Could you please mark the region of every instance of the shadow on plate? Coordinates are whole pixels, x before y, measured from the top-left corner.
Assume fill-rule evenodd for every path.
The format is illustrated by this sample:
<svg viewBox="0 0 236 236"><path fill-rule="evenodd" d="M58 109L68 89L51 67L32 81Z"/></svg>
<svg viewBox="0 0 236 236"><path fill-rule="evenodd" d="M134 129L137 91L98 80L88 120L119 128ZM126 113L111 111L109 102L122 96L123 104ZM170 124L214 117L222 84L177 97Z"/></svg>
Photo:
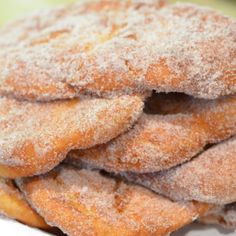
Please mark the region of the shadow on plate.
<svg viewBox="0 0 236 236"><path fill-rule="evenodd" d="M224 235L231 236L235 236L235 231L233 230L227 230L222 228L222 227L214 225L206 225L198 223L194 223L192 224L187 226L179 230L171 235L172 236L220 236Z"/></svg>

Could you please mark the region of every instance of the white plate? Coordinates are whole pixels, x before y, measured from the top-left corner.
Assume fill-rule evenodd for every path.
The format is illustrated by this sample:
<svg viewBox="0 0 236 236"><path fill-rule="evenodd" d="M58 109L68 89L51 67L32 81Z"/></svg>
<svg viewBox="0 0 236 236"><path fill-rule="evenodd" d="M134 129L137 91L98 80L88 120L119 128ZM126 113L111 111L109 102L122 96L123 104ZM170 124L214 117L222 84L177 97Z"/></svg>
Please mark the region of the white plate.
<svg viewBox="0 0 236 236"><path fill-rule="evenodd" d="M44 232L27 226L12 220L0 218L0 226L1 236L51 236L50 234L44 233Z"/></svg>
<svg viewBox="0 0 236 236"><path fill-rule="evenodd" d="M52 236L52 235L36 229L34 229L19 223L18 222L7 219L0 219L0 226L1 236L10 236L14 235L21 236ZM172 236L224 236L222 235L231 236L236 236L236 231L228 231L224 230L221 228L210 226L206 226L199 224L192 224L188 226L171 235Z"/></svg>

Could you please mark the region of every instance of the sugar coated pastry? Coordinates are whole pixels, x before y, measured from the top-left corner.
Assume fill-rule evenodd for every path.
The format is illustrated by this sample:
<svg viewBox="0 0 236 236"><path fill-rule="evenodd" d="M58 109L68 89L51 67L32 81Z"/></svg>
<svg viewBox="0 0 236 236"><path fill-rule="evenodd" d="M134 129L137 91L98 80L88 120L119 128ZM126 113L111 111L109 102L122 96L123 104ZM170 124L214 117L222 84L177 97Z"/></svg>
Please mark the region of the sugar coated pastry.
<svg viewBox="0 0 236 236"><path fill-rule="evenodd" d="M62 166L43 176L18 180L18 185L24 193L29 201L40 213L46 220L51 225L59 227L62 231L71 236L77 236L81 235L85 236L102 235L151 235L164 236L176 230L182 226L193 221L199 216L204 214L211 207L207 204L195 202L173 202L142 187L126 183L120 180L101 175L99 172L84 169L80 170L73 167Z"/></svg>
<svg viewBox="0 0 236 236"><path fill-rule="evenodd" d="M236 20L210 9L191 4L182 3L170 4L164 0L82 0L76 3L45 10L41 10L7 24L0 31L0 214L57 235L80 236L167 236L195 220L208 224L219 224L227 228L236 229Z"/></svg>
<svg viewBox="0 0 236 236"><path fill-rule="evenodd" d="M223 143L213 146L192 160L169 170L157 173L152 173L140 175L130 173L124 175L130 180L145 186L174 200L194 200L211 203L219 205L223 205L235 202L236 200L236 137L235 137Z"/></svg>
<svg viewBox="0 0 236 236"><path fill-rule="evenodd" d="M27 176L37 174L48 171L60 163L65 158L68 151L74 148L88 148L94 145L106 142L128 129L141 114L143 107L142 99L134 96L123 96L119 98L109 99L93 99L95 98L81 100L77 99L65 101L59 101L48 103L34 103L22 102L6 98L0 98L0 176L13 178L21 176Z"/></svg>
<svg viewBox="0 0 236 236"><path fill-rule="evenodd" d="M236 231L236 202L234 203L222 206L218 206L209 210L206 214L199 219L200 222L207 224L218 224L228 229L235 229Z"/></svg>
<svg viewBox="0 0 236 236"><path fill-rule="evenodd" d="M50 100L76 97L82 94L92 94L98 96L114 96L122 94L130 94L153 90L160 92L181 92L204 98L216 98L223 95L236 93L236 79L235 75L236 65L236 21L220 14L212 10L189 4L177 4L164 6L164 1L114 1L97 1L93 2L80 3L42 12L42 10L30 16L7 25L0 31L0 94L33 100Z"/></svg>
<svg viewBox="0 0 236 236"><path fill-rule="evenodd" d="M29 205L26 201L23 196L16 187L11 180L0 178L0 213L10 218L15 219L21 222L31 226L40 228L45 229L49 229L50 227L45 222L42 217L37 214Z"/></svg>
<svg viewBox="0 0 236 236"><path fill-rule="evenodd" d="M143 114L142 116L131 130L108 143L85 150L76 150L69 153L67 161L74 163L82 161L90 165L102 168L112 172L129 171L144 173L165 170L189 160L204 149L205 145L218 142L236 134L236 96L229 96L215 100L209 100L195 99L181 95L174 94L172 95L158 95L147 104L147 110L161 113L163 114Z"/></svg>

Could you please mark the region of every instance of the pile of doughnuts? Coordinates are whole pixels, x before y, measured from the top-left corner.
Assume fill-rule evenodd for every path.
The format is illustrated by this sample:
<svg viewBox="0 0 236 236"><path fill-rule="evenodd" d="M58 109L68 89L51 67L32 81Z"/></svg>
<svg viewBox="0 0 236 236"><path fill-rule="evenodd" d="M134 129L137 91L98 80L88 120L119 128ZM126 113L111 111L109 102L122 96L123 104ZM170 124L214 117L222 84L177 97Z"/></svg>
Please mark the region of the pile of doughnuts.
<svg viewBox="0 0 236 236"><path fill-rule="evenodd" d="M38 12L8 24L0 30L0 213L29 225L56 233L54 226L70 236L87 235L155 235L162 236L167 235L196 220L208 224L220 224L224 227L236 229L236 27L236 21L209 9L190 4L169 4L162 0L100 0L83 2Z"/></svg>

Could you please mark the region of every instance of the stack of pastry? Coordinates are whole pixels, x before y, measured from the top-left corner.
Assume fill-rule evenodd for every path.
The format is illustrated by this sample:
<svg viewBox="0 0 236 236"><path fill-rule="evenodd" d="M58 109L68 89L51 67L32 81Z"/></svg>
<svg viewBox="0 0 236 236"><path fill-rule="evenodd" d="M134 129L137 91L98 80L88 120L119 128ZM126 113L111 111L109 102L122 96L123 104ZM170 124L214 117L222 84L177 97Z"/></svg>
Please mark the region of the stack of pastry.
<svg viewBox="0 0 236 236"><path fill-rule="evenodd" d="M161 0L101 1L74 4L50 10L41 11L7 25L0 32L0 173L0 209L3 214L30 225L49 230L54 225L68 235L166 235L196 220L207 223L219 223L226 227L236 228L236 137L236 21L212 10L189 4L178 4L170 5Z"/></svg>

